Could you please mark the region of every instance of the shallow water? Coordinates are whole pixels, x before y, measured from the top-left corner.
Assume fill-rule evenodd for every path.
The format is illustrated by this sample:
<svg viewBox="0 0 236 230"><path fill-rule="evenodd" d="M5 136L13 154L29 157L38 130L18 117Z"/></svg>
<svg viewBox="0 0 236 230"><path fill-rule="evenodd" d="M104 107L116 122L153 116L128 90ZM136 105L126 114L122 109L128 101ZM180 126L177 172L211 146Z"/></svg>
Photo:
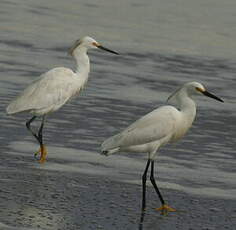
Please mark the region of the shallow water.
<svg viewBox="0 0 236 230"><path fill-rule="evenodd" d="M143 115L164 103L166 99L176 88L188 81L200 81L212 92L225 100L225 104L220 103L209 98L197 97L198 115L193 127L186 137L179 143L162 148L156 162L160 186L166 192L170 190L182 192L194 197L199 196L203 199L223 199L235 202L236 187L235 172L236 123L235 112L236 107L235 80L236 47L234 39L236 35L235 24L235 1L186 1L148 1L130 0L113 2L105 0L89 3L85 1L27 1L5 0L0 3L1 35L0 70L1 88L0 97L2 102L0 106L1 133L0 138L1 154L2 208L6 211L1 214L2 229L12 229L22 227L41 229L78 229L98 229L98 222L104 229L113 228L104 220L91 223L92 212L86 214L86 205L79 212L72 200L76 200L75 192L89 191L106 185L104 178L119 191L124 183L129 198L133 196L131 189L138 188L146 159L146 155L118 154L107 158L99 154L101 142ZM121 56L115 56L95 50L90 52L91 62L90 80L82 95L49 117L45 129L45 140L49 149L48 162L41 167L34 160L32 154L38 147L36 143L26 130L24 125L27 115L11 117L5 115L5 107L27 84L42 73L55 66L64 66L73 67L73 62L66 52L71 43L79 37L86 35L92 36L106 46L120 52ZM97 195L105 200L109 196L115 202L125 198L119 197L111 187L111 192ZM117 218L113 219L113 223L120 223L113 229L120 229L127 224L121 213ZM91 222L82 224L76 220L77 212L85 216L86 221ZM131 217L127 217L129 229L136 229ZM129 204L135 216L140 206L132 209L132 199ZM140 192L138 193L133 203L138 204ZM55 189L58 197L50 197ZM113 203L109 204L108 214L113 208ZM70 209L69 204L73 206L71 213L66 211ZM86 186L86 178L92 182ZM59 207L62 201L66 208ZM100 179L104 184L98 185Z"/></svg>

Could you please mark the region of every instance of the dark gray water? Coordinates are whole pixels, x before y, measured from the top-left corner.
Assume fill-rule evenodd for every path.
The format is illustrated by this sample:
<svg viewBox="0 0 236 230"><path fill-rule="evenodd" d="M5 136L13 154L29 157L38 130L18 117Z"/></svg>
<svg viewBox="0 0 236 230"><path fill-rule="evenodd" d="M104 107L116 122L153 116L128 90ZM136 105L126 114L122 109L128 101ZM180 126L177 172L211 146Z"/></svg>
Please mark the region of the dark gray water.
<svg viewBox="0 0 236 230"><path fill-rule="evenodd" d="M236 57L235 34L235 1L186 1L140 1L130 0L113 2L106 0L89 2L85 1L28 1L0 1L1 34L0 39L0 78L1 82L0 129L1 162L0 167L0 229L84 229L137 229L141 202L141 177L146 161L146 155L118 154L107 158L99 154L101 142L151 110L163 104L168 96L179 86L188 81L200 81L212 92L226 101L222 104L209 98L197 97L198 115L193 127L186 137L180 142L161 149L156 164L158 183L166 200L175 208L181 211L164 218L152 208L159 207L159 202L151 186L148 190L148 208L143 229L195 229L233 229L236 215L235 150L236 144L235 91ZM42 73L55 66L73 67L73 62L66 54L67 49L75 39L85 35L92 36L104 45L120 52L121 56L114 56L98 51L90 51L91 71L89 83L82 95L49 117L45 129L45 139L49 152L47 164L40 165L33 159L33 153L38 149L38 145L24 127L28 114L11 117L5 115L5 107L27 84Z"/></svg>

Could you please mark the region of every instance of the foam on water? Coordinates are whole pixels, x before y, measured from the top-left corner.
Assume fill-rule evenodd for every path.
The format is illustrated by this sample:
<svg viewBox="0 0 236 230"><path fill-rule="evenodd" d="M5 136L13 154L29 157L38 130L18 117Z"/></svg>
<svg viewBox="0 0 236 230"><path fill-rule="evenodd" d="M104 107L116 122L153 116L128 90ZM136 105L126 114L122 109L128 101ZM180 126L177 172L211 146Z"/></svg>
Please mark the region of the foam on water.
<svg viewBox="0 0 236 230"><path fill-rule="evenodd" d="M205 162L205 159L201 159L197 162L192 159L178 159L160 155L156 161L156 166L160 172L159 181L161 187L176 189L189 193L204 196L212 196L230 199L235 199L235 173L222 170L210 162ZM140 184L142 180L137 180L141 175L145 165L145 159L139 157L135 158L122 155L117 155L109 157L105 157L97 153L86 151L78 150L70 148L56 147L51 146L49 149L49 161L44 165L33 166L39 168L42 170L50 170L64 172L73 172L97 176L95 175L105 176L118 181L129 183L136 183ZM19 142L11 142L9 154L15 154L27 157L32 157L31 153L37 148L33 143L21 141ZM224 158L225 163L231 164L232 159ZM218 153L220 154L215 153L214 157L224 157L224 154ZM54 159L63 163L58 163L50 162ZM212 160L215 162L216 158ZM131 178L128 181L127 178Z"/></svg>

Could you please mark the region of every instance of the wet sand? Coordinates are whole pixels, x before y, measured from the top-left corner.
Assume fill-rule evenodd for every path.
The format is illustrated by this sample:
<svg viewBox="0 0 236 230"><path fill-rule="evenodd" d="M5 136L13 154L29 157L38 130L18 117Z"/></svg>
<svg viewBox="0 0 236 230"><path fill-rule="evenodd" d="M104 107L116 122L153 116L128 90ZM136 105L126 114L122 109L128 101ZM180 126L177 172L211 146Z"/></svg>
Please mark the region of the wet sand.
<svg viewBox="0 0 236 230"><path fill-rule="evenodd" d="M127 183L116 180L110 175L92 175L87 173L69 172L62 168L69 165L68 161L57 159L51 160L44 166L36 166L37 162L32 163L32 157L29 156L25 157L6 154L6 158L1 160L1 210L0 225L1 229L68 229L138 229L141 200L141 185ZM178 210L176 213L172 213L167 216L161 216L154 208L159 207L160 204L152 187L148 186L148 205L144 223L144 229L191 229L195 230L204 229L232 229L236 219L235 201L228 199L223 199L216 196L202 196L201 189L199 189L199 194L191 194L181 191L171 189L166 186L161 186L161 190L169 204ZM78 161L78 170L80 170L79 165L87 164L87 168L100 168L99 164L95 164ZM49 170L55 167L55 163L58 170ZM141 181L140 175L136 175L137 179ZM80 157L80 152L75 153ZM164 181L161 177L159 180ZM197 186L201 188L201 184Z"/></svg>

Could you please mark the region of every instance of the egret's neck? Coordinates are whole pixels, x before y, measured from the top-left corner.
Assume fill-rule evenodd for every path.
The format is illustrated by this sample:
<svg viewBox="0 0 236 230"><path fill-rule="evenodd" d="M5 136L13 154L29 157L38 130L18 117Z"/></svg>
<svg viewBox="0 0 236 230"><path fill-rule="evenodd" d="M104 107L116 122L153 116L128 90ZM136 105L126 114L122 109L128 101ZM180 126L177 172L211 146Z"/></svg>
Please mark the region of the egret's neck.
<svg viewBox="0 0 236 230"><path fill-rule="evenodd" d="M180 110L179 122L176 123L176 130L172 138L172 141L175 141L183 137L190 127L191 127L196 115L196 107L195 103L188 94L186 90L185 89L181 89L177 91L177 92L174 96L176 100L178 109Z"/></svg>
<svg viewBox="0 0 236 230"><path fill-rule="evenodd" d="M80 77L88 78L88 74L90 71L90 63L89 58L87 54L87 48L83 47L79 47L74 51L73 55L76 61L77 66L76 69L76 74L80 75Z"/></svg>
<svg viewBox="0 0 236 230"><path fill-rule="evenodd" d="M180 90L177 97L178 106L181 112L186 115L193 121L196 115L196 105L193 99L190 97L189 96L185 90Z"/></svg>

